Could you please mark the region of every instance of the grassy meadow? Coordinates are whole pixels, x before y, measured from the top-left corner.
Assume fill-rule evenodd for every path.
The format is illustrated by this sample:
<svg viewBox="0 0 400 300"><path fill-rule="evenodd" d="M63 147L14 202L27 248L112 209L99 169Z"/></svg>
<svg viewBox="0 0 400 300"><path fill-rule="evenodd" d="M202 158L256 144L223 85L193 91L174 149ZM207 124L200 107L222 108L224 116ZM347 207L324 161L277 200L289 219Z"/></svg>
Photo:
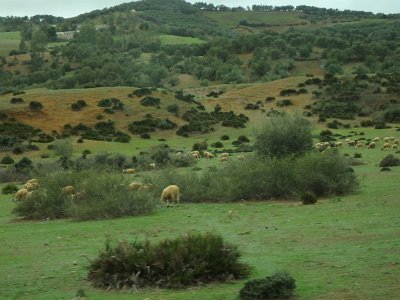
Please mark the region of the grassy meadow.
<svg viewBox="0 0 400 300"><path fill-rule="evenodd" d="M243 255L242 260L253 266L251 278L263 277L279 270L288 270L296 280L297 286L296 295L298 299L396 299L400 292L398 283L399 271L398 254L400 250L399 229L400 198L399 167L393 167L391 172L381 172L376 165L386 153L378 149L372 150L343 148L344 153L362 152L364 165L354 166L360 181L360 190L353 195L323 199L315 205L305 206L298 202L280 200L276 201L244 202L225 204L192 204L184 203L178 207L170 208L160 207L153 215L96 221L79 222L68 220L25 221L17 219L10 213L14 205L10 200L11 196L0 196L0 237L3 242L0 247L0 276L2 284L0 299L72 299L79 289L83 289L88 299L189 299L237 299L237 295L245 280L221 284L214 284L181 290L146 290L121 292L95 290L86 280L86 267L104 247L106 239L130 241L148 239L155 241L194 231L201 232L211 231L220 234L228 241L238 245ZM202 168L215 163L201 160Z"/></svg>
<svg viewBox="0 0 400 300"><path fill-rule="evenodd" d="M3 56L8 56L9 52L14 49L18 49L20 38L20 34L19 30L14 32L0 32L0 55Z"/></svg>

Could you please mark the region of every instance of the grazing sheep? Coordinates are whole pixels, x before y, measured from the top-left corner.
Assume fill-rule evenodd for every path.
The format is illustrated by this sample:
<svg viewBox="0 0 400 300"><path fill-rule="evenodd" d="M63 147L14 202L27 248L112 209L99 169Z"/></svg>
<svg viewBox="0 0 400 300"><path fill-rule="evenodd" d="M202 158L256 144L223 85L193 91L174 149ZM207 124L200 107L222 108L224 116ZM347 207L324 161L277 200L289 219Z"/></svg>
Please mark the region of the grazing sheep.
<svg viewBox="0 0 400 300"><path fill-rule="evenodd" d="M80 190L82 191L79 191L71 195L72 198L74 199L83 200L86 194L85 190Z"/></svg>
<svg viewBox="0 0 400 300"><path fill-rule="evenodd" d="M375 142L371 142L369 143L367 148L369 149L373 149L376 148L376 143Z"/></svg>
<svg viewBox="0 0 400 300"><path fill-rule="evenodd" d="M229 153L222 153L220 156L220 158L225 157L229 157Z"/></svg>
<svg viewBox="0 0 400 300"><path fill-rule="evenodd" d="M398 145L397 144L393 144L391 148L394 149L398 149Z"/></svg>
<svg viewBox="0 0 400 300"><path fill-rule="evenodd" d="M179 195L180 191L178 186L176 185L171 185L163 189L160 200L167 203L167 207L169 207L170 206L170 202L169 202L171 199L171 207L175 203L179 204Z"/></svg>
<svg viewBox="0 0 400 300"><path fill-rule="evenodd" d="M388 143L390 141L390 137L384 137L383 140L384 143Z"/></svg>
<svg viewBox="0 0 400 300"><path fill-rule="evenodd" d="M228 161L228 157L224 156L225 157L220 157L219 161L220 159L220 162L223 162Z"/></svg>
<svg viewBox="0 0 400 300"><path fill-rule="evenodd" d="M341 142L335 142L334 145L336 147L342 147L343 145L343 143Z"/></svg>
<svg viewBox="0 0 400 300"><path fill-rule="evenodd" d="M399 139L397 139L394 141L394 145L399 145L400 143Z"/></svg>
<svg viewBox="0 0 400 300"><path fill-rule="evenodd" d="M393 141L391 142L395 141L395 137L391 136L389 137L389 141Z"/></svg>
<svg viewBox="0 0 400 300"><path fill-rule="evenodd" d="M26 183L24 186L24 188L28 190L29 191L31 191L39 189L39 187L38 183L30 182L32 183Z"/></svg>
<svg viewBox="0 0 400 300"><path fill-rule="evenodd" d="M154 185L150 183L144 183L146 184L142 185L141 189L146 190L152 190L154 189Z"/></svg>
<svg viewBox="0 0 400 300"><path fill-rule="evenodd" d="M191 153L192 157L195 159L199 159L200 157L200 155L196 153Z"/></svg>
<svg viewBox="0 0 400 300"><path fill-rule="evenodd" d="M36 179L31 179L27 181L26 184L30 183L37 184L38 184L38 180Z"/></svg>
<svg viewBox="0 0 400 300"><path fill-rule="evenodd" d="M138 190L142 188L142 184L138 182L133 182L129 184L128 187L129 190Z"/></svg>
<svg viewBox="0 0 400 300"><path fill-rule="evenodd" d="M73 195L75 192L75 190L73 186L69 185L70 186L66 186L61 189L61 192L66 195Z"/></svg>
<svg viewBox="0 0 400 300"><path fill-rule="evenodd" d="M149 165L151 169L156 169L156 165L153 161L153 163L149 163L151 164Z"/></svg>
<svg viewBox="0 0 400 300"><path fill-rule="evenodd" d="M127 168L129 169L123 169L123 171L122 172L126 174L134 174L135 173L135 169L131 168Z"/></svg>
<svg viewBox="0 0 400 300"><path fill-rule="evenodd" d="M27 189L23 188L19 190L18 190L15 195L13 199L14 202L19 202L24 199L28 196L29 192Z"/></svg>
<svg viewBox="0 0 400 300"><path fill-rule="evenodd" d="M215 158L215 155L213 153L206 151L205 150L204 155L206 159L211 159Z"/></svg>
<svg viewBox="0 0 400 300"><path fill-rule="evenodd" d="M382 140L378 137L376 137L371 140L371 141L375 143L381 142L379 141Z"/></svg>
<svg viewBox="0 0 400 300"><path fill-rule="evenodd" d="M392 145L389 143L384 143L381 148L381 150L388 149L392 149Z"/></svg>
<svg viewBox="0 0 400 300"><path fill-rule="evenodd" d="M243 160L246 158L242 155L238 155L237 158L239 160Z"/></svg>
<svg viewBox="0 0 400 300"><path fill-rule="evenodd" d="M355 146L356 145L356 141L352 140L351 140L347 142L347 145L350 146Z"/></svg>
<svg viewBox="0 0 400 300"><path fill-rule="evenodd" d="M354 147L359 148L360 148L364 147L364 143L362 142L357 142L356 146Z"/></svg>

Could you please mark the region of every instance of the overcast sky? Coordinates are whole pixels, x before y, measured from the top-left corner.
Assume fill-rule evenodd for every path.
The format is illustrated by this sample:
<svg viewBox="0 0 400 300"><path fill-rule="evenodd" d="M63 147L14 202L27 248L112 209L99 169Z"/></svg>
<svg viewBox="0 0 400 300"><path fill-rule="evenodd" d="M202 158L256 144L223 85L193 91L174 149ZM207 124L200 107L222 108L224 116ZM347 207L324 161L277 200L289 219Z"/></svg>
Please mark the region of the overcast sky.
<svg viewBox="0 0 400 300"><path fill-rule="evenodd" d="M71 17L97 9L101 9L130 1L125 0L0 0L0 16L30 16L38 14L48 14L56 16ZM309 0L266 0L262 1L256 0L216 0L212 1L202 0L190 0L187 2L203 2L212 3L216 5L223 4L227 6L241 6L245 7L253 4L276 5L307 5L321 7L356 10L371 11L375 13L381 12L386 13L400 13L400 0Z"/></svg>

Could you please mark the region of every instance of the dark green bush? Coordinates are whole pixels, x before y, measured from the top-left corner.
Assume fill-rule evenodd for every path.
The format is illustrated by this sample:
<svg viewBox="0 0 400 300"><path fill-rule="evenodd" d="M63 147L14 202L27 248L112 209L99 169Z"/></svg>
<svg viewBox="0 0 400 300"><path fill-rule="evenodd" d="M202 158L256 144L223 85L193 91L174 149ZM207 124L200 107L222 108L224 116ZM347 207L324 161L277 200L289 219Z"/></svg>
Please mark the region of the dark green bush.
<svg viewBox="0 0 400 300"><path fill-rule="evenodd" d="M89 267L88 279L97 288L127 289L133 287L141 287L150 286L168 288L177 288L200 285L212 282L217 282L246 277L249 273L249 267L245 264L238 262L240 254L236 247L225 243L221 236L209 233L203 234L190 234L171 240L165 240L153 245L149 241L141 242L120 242L113 247L107 242L105 251L92 261Z"/></svg>
<svg viewBox="0 0 400 300"><path fill-rule="evenodd" d="M5 164L12 164L14 163L14 159L8 155L7 155L5 156L4 156L0 162L0 163Z"/></svg>
<svg viewBox="0 0 400 300"><path fill-rule="evenodd" d="M229 140L230 139L229 135L222 135L221 138L221 140Z"/></svg>
<svg viewBox="0 0 400 300"><path fill-rule="evenodd" d="M203 141L201 142L197 142L192 146L192 150L198 150L196 151L206 150L208 149L208 145L207 141Z"/></svg>
<svg viewBox="0 0 400 300"><path fill-rule="evenodd" d="M14 184L9 184L5 185L2 189L2 193L5 194L13 194L18 191L18 187Z"/></svg>
<svg viewBox="0 0 400 300"><path fill-rule="evenodd" d="M380 168L381 167L400 166L400 159L391 154L390 154L383 158L382 160L379 164Z"/></svg>
<svg viewBox="0 0 400 300"><path fill-rule="evenodd" d="M360 153L354 153L353 158L362 158L362 154Z"/></svg>
<svg viewBox="0 0 400 300"><path fill-rule="evenodd" d="M129 97L138 96L136 97L141 97L145 95L148 95L152 93L152 92L150 88L143 87L145 88L140 88L136 90L127 96Z"/></svg>
<svg viewBox="0 0 400 300"><path fill-rule="evenodd" d="M175 104L171 104L173 105L169 105L167 108L167 111L171 113L175 113L175 114L179 112L179 106Z"/></svg>
<svg viewBox="0 0 400 300"><path fill-rule="evenodd" d="M43 105L39 102L37 101L30 101L29 106L30 110L33 111L39 111L43 109Z"/></svg>
<svg viewBox="0 0 400 300"><path fill-rule="evenodd" d="M20 172L32 170L33 168L33 163L29 158L25 157L23 157L19 162L14 165L15 169Z"/></svg>
<svg viewBox="0 0 400 300"><path fill-rule="evenodd" d="M295 279L286 272L279 272L281 273L276 273L263 279L259 279L251 280L245 283L244 287L240 291L240 298L244 300L269 299L278 299L289 298L292 296L295 289L296 288Z"/></svg>
<svg viewBox="0 0 400 300"><path fill-rule="evenodd" d="M59 172L39 179L41 187L30 197L17 205L13 212L20 216L23 216L31 219L58 218L70 217L78 220L100 219L139 215L151 212L155 207L159 200L150 193L146 191L141 191L133 192L128 190L129 180L121 174L114 174L109 172L89 171L81 172ZM62 188L69 185L74 186L76 191L80 191L81 195L74 198L61 192Z"/></svg>
<svg viewBox="0 0 400 300"><path fill-rule="evenodd" d="M211 146L215 148L223 148L224 146L222 143L218 141L219 142L212 143Z"/></svg>
<svg viewBox="0 0 400 300"><path fill-rule="evenodd" d="M306 191L307 192L303 192L300 196L300 198L303 204L306 205L310 204L314 204L316 203L318 199L316 195L312 192Z"/></svg>
<svg viewBox="0 0 400 300"><path fill-rule="evenodd" d="M297 114L291 115L285 114L271 117L265 124L256 137L255 144L255 149L258 154L262 156L281 157L287 155L298 155L312 150L312 145L313 145L311 132L312 126L308 120Z"/></svg>
<svg viewBox="0 0 400 300"><path fill-rule="evenodd" d="M151 139L151 136L147 133L143 133L139 136L143 139Z"/></svg>
<svg viewBox="0 0 400 300"><path fill-rule="evenodd" d="M279 107L284 107L288 106L293 105L293 102L289 99L285 99L277 101L276 105Z"/></svg>
<svg viewBox="0 0 400 300"><path fill-rule="evenodd" d="M156 106L160 105L161 100L159 98L151 97L153 96L149 96L144 98L140 101L141 106L142 105L145 106Z"/></svg>

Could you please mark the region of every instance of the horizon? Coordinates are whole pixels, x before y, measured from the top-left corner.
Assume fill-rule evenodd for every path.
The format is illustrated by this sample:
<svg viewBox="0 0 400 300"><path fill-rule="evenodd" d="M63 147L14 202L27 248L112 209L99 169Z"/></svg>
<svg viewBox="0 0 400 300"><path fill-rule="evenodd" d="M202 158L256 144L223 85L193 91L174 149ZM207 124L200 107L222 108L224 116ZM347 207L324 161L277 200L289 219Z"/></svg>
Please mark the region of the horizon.
<svg viewBox="0 0 400 300"><path fill-rule="evenodd" d="M50 2L46 0L31 0L27 4L25 0L0 0L1 8L0 17L8 17L12 16L17 17L31 17L35 15L50 15L58 17L69 18L79 16L77 15L88 13L94 10L100 10L118 5L124 3L135 2L137 1L111 0L89 0L85 1L71 0L67 2L60 0L55 0ZM342 10L354 10L388 14L395 13L400 13L400 1L396 0L387 0L384 4L378 3L374 0L354 0L350 1L346 0L325 0L324 4L317 0L294 0L290 1L282 0L271 0L266 4L265 1L258 1L236 0L230 1L222 0L216 1L204 1L218 6L222 4L229 7L234 7L241 6L245 8L249 6L262 4L276 6L289 5L297 6L302 5L314 6L324 8L330 8ZM200 0L189 0L185 1L192 4Z"/></svg>

